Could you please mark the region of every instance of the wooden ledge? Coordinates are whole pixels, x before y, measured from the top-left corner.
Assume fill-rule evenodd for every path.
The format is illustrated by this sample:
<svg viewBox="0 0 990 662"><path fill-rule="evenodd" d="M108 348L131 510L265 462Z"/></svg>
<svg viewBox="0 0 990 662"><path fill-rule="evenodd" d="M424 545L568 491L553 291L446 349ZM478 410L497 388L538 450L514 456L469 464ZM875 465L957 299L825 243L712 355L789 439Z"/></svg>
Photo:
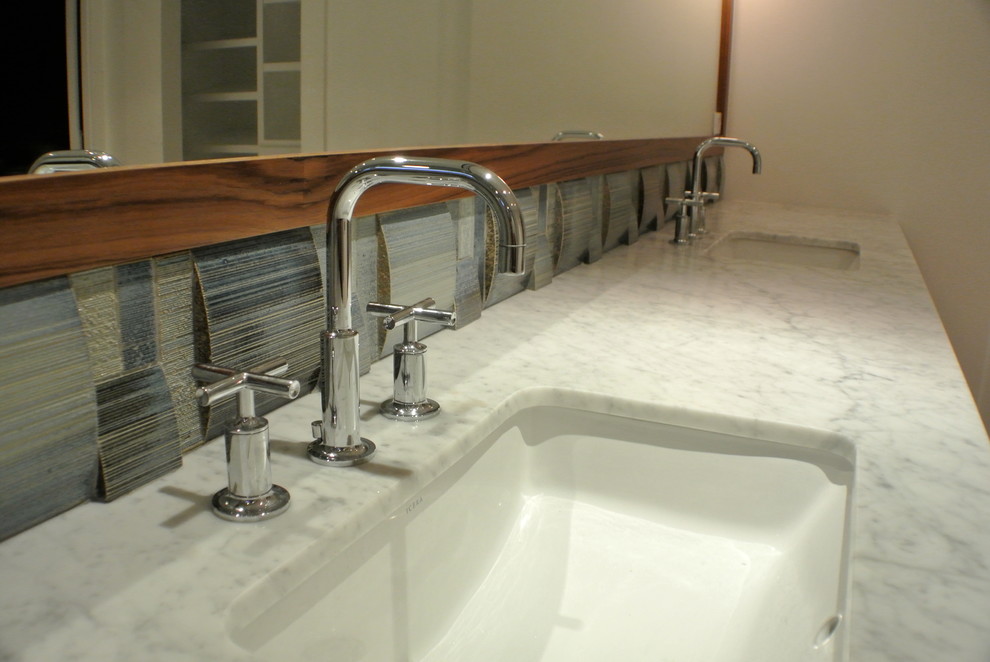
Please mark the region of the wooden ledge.
<svg viewBox="0 0 990 662"><path fill-rule="evenodd" d="M123 167L93 172L19 176L0 179L0 286L8 286L242 238L323 223L336 182L354 165L374 156L403 154L461 159L481 163L503 177L513 189L691 159L696 146L707 136L685 138L593 141L423 148L218 160L154 166ZM376 187L363 196L355 213L365 215L470 195L458 189L398 185Z"/></svg>

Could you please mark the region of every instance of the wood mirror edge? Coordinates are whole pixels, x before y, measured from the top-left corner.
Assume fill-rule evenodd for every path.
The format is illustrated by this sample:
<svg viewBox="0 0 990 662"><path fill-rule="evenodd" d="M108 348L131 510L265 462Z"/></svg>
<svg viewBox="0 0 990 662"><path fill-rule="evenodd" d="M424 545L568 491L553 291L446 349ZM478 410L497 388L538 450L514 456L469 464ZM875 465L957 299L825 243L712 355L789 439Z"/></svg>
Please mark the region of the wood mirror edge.
<svg viewBox="0 0 990 662"><path fill-rule="evenodd" d="M155 166L122 167L94 172L9 177L0 182L0 286L9 286L228 241L323 223L336 182L353 166L371 157L394 154L442 157L478 162L502 176L513 189L691 159L696 145L709 136L692 137L420 148L217 160ZM356 213L366 215L470 195L466 190L395 185L372 188L361 200Z"/></svg>

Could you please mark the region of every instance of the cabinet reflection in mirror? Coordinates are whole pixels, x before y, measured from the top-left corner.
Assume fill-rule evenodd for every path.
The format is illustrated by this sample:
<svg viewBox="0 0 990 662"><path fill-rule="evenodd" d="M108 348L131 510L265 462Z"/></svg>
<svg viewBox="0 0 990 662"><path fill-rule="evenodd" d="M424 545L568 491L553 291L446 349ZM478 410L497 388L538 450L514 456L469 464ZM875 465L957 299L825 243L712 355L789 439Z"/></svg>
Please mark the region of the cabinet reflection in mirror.
<svg viewBox="0 0 990 662"><path fill-rule="evenodd" d="M81 5L80 25L84 143L115 154L123 163L134 164L235 156L378 149L432 145L544 142L563 126L592 126L612 139L709 134L715 108L721 0L571 0L563 13L557 3L528 0L442 0L358 2L343 0L89 0Z"/></svg>

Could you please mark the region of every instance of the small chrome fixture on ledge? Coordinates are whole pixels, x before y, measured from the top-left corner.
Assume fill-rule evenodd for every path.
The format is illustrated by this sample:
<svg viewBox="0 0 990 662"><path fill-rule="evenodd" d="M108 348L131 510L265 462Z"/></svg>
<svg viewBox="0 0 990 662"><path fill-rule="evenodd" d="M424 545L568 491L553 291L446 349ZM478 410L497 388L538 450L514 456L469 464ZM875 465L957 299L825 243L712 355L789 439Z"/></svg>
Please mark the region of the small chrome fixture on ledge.
<svg viewBox="0 0 990 662"><path fill-rule="evenodd" d="M566 130L557 133L552 139L552 141L561 141L571 139L603 140L604 136L602 133L593 131L571 130Z"/></svg>
<svg viewBox="0 0 990 662"><path fill-rule="evenodd" d="M494 172L476 163L446 159L395 156L373 158L354 167L339 182L330 201L327 223L327 328L322 335L322 360L320 381L322 390L322 419L313 423L314 440L309 446L309 456L314 462L339 466L348 466L367 462L375 452L375 443L360 437L360 412L358 331L353 328L351 305L353 292L352 235L353 213L359 197L371 187L385 183L395 183L465 188L479 195L493 211L501 243L498 250L497 269L501 273L525 274L525 229L518 203L509 186Z"/></svg>
<svg viewBox="0 0 990 662"><path fill-rule="evenodd" d="M298 381L276 377L288 371L287 362L283 359L276 359L242 372L206 364L196 364L193 368L193 378L210 384L197 389L197 400L201 406L208 406L236 395L238 399L238 413L228 426L225 434L228 486L215 494L212 501L214 513L224 519L231 521L256 521L275 517L288 507L290 497L287 490L272 483L270 457L269 425L266 419L255 415L254 392L258 391L290 399L298 397L301 387Z"/></svg>
<svg viewBox="0 0 990 662"><path fill-rule="evenodd" d="M383 402L380 407L380 413L389 419L413 422L433 417L439 413L440 405L435 401L426 397L427 383L425 357L427 346L417 341L417 322L428 322L452 327L456 321L456 312L434 309L435 301L430 297L410 306L375 303L368 303L367 310L371 314L384 317L383 326L390 330L403 325L404 337L403 342L395 344L393 352L393 397Z"/></svg>
<svg viewBox="0 0 990 662"><path fill-rule="evenodd" d="M719 193L702 191L701 182L702 158L705 151L711 146L740 147L749 151L753 159L753 174L761 173L761 156L757 148L748 142L734 138L718 136L705 140L696 148L693 159L692 187L690 191L685 191L683 198L669 197L664 201L668 204L678 204L679 208L675 220L675 236L670 243L675 244L688 244L693 237L706 231L705 222L705 203L719 199Z"/></svg>
<svg viewBox="0 0 990 662"><path fill-rule="evenodd" d="M109 153L86 150L63 150L49 152L37 158L29 169L29 174L47 174L61 172L79 171L92 169L118 166L123 165Z"/></svg>

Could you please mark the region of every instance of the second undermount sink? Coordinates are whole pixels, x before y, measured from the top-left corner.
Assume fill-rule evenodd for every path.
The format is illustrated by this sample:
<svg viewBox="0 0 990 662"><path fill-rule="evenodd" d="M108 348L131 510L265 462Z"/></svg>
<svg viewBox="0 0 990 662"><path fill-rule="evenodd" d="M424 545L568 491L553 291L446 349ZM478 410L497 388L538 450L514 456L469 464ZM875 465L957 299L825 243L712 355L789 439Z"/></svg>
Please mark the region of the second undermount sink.
<svg viewBox="0 0 990 662"><path fill-rule="evenodd" d="M799 236L754 232L732 232L717 240L706 253L713 259L758 261L843 270L858 269L860 254L860 246L853 242L821 239Z"/></svg>
<svg viewBox="0 0 990 662"><path fill-rule="evenodd" d="M752 661L844 660L854 447L844 438L820 431L748 422L637 405L637 416L615 415L616 402L602 397L532 388L501 409L514 412L491 424L479 445L368 532L331 558L295 559L243 594L228 612L228 631L234 642L263 659L331 659L339 661L541 661L605 660ZM288 575L299 577L293 586L286 586Z"/></svg>

